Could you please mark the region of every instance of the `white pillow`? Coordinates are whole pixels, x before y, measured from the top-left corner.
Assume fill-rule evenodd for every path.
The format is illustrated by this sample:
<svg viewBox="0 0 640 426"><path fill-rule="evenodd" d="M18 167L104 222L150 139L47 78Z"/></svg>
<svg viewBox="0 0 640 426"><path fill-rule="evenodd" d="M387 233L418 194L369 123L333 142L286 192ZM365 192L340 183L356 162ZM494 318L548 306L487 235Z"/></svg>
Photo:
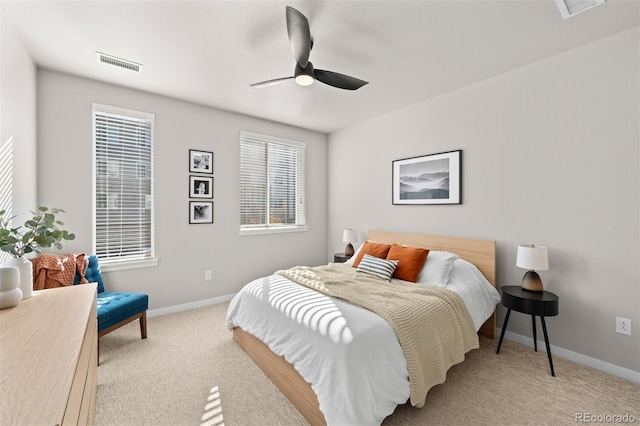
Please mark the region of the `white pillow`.
<svg viewBox="0 0 640 426"><path fill-rule="evenodd" d="M449 276L453 267L454 262L459 258L457 254L445 251L429 251L425 264L418 277L417 283L427 284L445 287L449 280Z"/></svg>
<svg viewBox="0 0 640 426"><path fill-rule="evenodd" d="M450 274L447 289L454 291L463 299L475 324L477 331L485 320L491 316L501 299L499 292L488 281L475 265L463 259L457 259L454 263L452 270Z"/></svg>
<svg viewBox="0 0 640 426"><path fill-rule="evenodd" d="M388 282L391 278L397 266L398 262L397 260L391 260L381 259L371 255L365 254L356 269L356 272L360 272L370 274L378 277Z"/></svg>

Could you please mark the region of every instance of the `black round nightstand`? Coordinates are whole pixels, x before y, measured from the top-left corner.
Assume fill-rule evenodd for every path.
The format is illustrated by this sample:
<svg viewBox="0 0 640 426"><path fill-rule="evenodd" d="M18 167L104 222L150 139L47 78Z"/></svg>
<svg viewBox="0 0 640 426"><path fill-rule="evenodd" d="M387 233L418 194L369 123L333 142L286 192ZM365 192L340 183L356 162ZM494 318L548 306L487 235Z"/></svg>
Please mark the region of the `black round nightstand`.
<svg viewBox="0 0 640 426"><path fill-rule="evenodd" d="M343 263L350 259L353 256L351 255L345 255L345 253L334 253L334 263Z"/></svg>
<svg viewBox="0 0 640 426"><path fill-rule="evenodd" d="M540 317L544 335L546 348L552 376L555 376L545 320L545 316L554 316L558 315L559 309L559 296L547 291L539 292L530 291L523 289L519 286L506 286L501 288L501 302L508 310L505 317L496 353L499 353L500 349L507 326L510 314L512 310L531 315L533 332L534 350L537 351L537 340L535 319L536 315Z"/></svg>

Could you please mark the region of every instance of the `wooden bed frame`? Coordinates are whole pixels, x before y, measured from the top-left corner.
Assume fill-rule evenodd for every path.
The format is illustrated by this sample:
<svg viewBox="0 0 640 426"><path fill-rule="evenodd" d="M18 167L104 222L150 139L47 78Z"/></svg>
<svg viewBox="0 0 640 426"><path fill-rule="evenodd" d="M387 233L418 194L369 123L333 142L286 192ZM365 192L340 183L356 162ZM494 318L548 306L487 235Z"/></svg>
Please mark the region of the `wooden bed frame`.
<svg viewBox="0 0 640 426"><path fill-rule="evenodd" d="M317 397L310 384L306 382L293 366L287 362L284 358L273 353L266 344L237 326L233 331L234 339L290 401L311 425L327 425L324 416L320 410ZM443 250L455 253L461 258L473 263L485 276L490 283L495 287L495 279L496 267L495 263L496 253L495 241L474 239L381 231L369 231L368 240L390 244L394 243L435 250ZM478 333L489 338L495 338L495 313L483 324Z"/></svg>

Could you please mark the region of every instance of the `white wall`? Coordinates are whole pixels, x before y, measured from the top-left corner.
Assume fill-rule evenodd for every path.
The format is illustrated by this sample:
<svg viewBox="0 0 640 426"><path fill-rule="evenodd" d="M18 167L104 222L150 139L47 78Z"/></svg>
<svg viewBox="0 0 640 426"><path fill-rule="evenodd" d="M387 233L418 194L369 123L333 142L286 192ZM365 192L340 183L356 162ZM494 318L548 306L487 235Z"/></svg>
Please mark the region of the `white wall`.
<svg viewBox="0 0 640 426"><path fill-rule="evenodd" d="M299 264L317 265L326 262L327 135L112 85L46 70L38 70L38 176L39 202L62 208L68 212L62 217L69 229L77 235L77 239L64 245L64 251L90 251L92 243L92 103L106 104L155 114L155 243L159 265L155 267L104 273L110 290L145 292L150 295L150 309L158 309L236 293L248 281L279 269ZM307 220L310 231L275 235L239 236L239 135L242 130L307 142ZM214 151L214 224L188 224L188 149ZM204 270L213 270L213 281L204 281Z"/></svg>
<svg viewBox="0 0 640 426"><path fill-rule="evenodd" d="M30 211L35 210L37 198L36 140L36 68L21 40L16 33L6 12L0 6L0 152L10 152L12 156L12 172L6 175L0 170L1 177L0 188L12 187L11 196L0 200L0 209L6 208L10 203L12 214L17 216L13 223L14 226L22 225L31 216ZM0 167L5 168L7 163L3 163ZM4 256L0 255L0 263Z"/></svg>
<svg viewBox="0 0 640 426"><path fill-rule="evenodd" d="M631 370L640 371L640 307L639 238L640 234L639 113L639 32L638 27L454 92L331 134L329 138L329 252L343 251L342 228L358 229L360 243L370 228L493 239L497 241L497 286L518 285L525 271L514 266L517 244L534 243L549 246L550 270L541 272L546 289L560 295L560 315L547 320L551 344ZM463 149L463 204L447 206L395 206L391 204L391 164L393 160L457 149ZM512 314L508 330L531 337L531 319L524 314ZM615 316L633 319L633 336L615 334ZM499 307L498 324L502 324L505 311Z"/></svg>

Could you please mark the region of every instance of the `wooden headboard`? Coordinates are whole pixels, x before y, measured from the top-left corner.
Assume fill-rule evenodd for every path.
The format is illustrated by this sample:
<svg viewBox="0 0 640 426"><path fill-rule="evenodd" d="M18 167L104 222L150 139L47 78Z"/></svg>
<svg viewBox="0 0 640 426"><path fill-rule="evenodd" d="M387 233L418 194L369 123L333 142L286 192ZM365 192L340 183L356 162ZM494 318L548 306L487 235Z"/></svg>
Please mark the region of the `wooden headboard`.
<svg viewBox="0 0 640 426"><path fill-rule="evenodd" d="M496 243L492 240L475 239L396 232L387 231L369 230L368 235L368 240L389 244L396 244L405 245L433 250L441 250L456 253L460 258L464 259L473 264L477 267L494 287L496 286ZM490 318L483 324L479 331L479 334L492 338L496 337L495 311Z"/></svg>

